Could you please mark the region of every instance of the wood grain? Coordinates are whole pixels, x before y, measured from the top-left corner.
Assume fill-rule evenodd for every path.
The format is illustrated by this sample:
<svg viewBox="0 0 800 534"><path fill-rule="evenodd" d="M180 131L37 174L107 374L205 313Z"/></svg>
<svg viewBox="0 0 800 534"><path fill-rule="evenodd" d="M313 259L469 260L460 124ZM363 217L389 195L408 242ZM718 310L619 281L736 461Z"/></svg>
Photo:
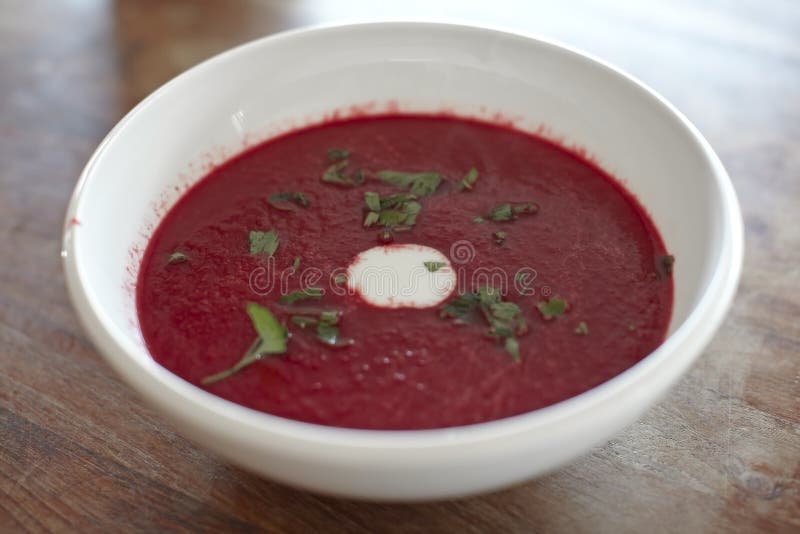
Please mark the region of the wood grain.
<svg viewBox="0 0 800 534"><path fill-rule="evenodd" d="M247 531L290 532L800 532L800 5L792 0L604 3L586 0L566 4L496 1L482 7L463 2L251 1L0 1L0 532ZM467 500L418 505L367 504L314 496L260 479L231 466L183 439L118 381L86 339L67 300L58 256L62 217L79 172L94 147L125 112L154 88L193 64L231 46L272 32L309 23L389 17L454 17L541 33L579 46L632 72L670 99L705 133L730 171L745 213L747 248L743 280L730 317L696 366L660 404L610 443L553 474L506 491Z"/></svg>

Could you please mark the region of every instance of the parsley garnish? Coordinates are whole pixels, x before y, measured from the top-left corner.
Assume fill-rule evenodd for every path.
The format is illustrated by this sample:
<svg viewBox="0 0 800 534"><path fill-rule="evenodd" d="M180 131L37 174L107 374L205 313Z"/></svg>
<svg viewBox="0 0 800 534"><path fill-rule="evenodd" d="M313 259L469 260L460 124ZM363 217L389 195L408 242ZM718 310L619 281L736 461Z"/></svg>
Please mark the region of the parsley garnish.
<svg viewBox="0 0 800 534"><path fill-rule="evenodd" d="M324 289L316 287L311 287L296 291L294 291L280 297L279 302L282 304L292 304L297 302L311 299L318 300L324 296Z"/></svg>
<svg viewBox="0 0 800 534"><path fill-rule="evenodd" d="M346 347L352 345L355 341L350 338L340 337L339 332L338 324L341 313L334 310L325 310L319 312L318 316L304 315L298 315L292 316L291 321L303 329L312 326L316 326L316 336L318 340L324 344L335 347Z"/></svg>
<svg viewBox="0 0 800 534"><path fill-rule="evenodd" d="M530 202L524 202L522 203L502 203L497 205L492 208L487 216L490 219L497 222L502 221L508 221L516 219L519 215L528 214L534 214L538 212L539 208L538 204Z"/></svg>
<svg viewBox="0 0 800 534"><path fill-rule="evenodd" d="M418 196L426 196L434 193L440 184L441 180L441 175L436 172L411 173L391 170L384 170L377 173L378 178L385 182L396 186L402 188L410 190L411 194Z"/></svg>
<svg viewBox="0 0 800 534"><path fill-rule="evenodd" d="M515 361L519 361L519 347L515 336L527 334L528 328L518 304L502 300L500 292L489 286L483 286L476 292L462 294L452 300L443 307L440 313L441 318L453 318L455 324L464 324L468 315L478 309L489 326L486 335L503 340L504 345L506 350Z"/></svg>
<svg viewBox="0 0 800 534"><path fill-rule="evenodd" d="M266 308L255 303L249 302L246 309L258 336L254 342L239 362L230 368L202 379L204 385L211 384L229 377L268 354L280 354L286 352L288 333L285 327L279 323L272 313Z"/></svg>
<svg viewBox="0 0 800 534"><path fill-rule="evenodd" d="M444 262L432 261L425 261L423 263L427 270L432 273L436 272L446 265L446 263Z"/></svg>
<svg viewBox="0 0 800 534"><path fill-rule="evenodd" d="M168 264L176 264L186 262L188 261L188 256L181 252L172 252L167 261Z"/></svg>
<svg viewBox="0 0 800 534"><path fill-rule="evenodd" d="M298 270L300 266L301 262L301 257L298 256L294 258L292 266L292 274L296 273Z"/></svg>
<svg viewBox="0 0 800 534"><path fill-rule="evenodd" d="M409 229L415 224L417 216L421 209L421 205L416 200L417 196L412 194L393 194L382 197L373 192L365 192L365 202L369 210L365 216L363 226L368 227L378 224L382 225L389 229L394 229L400 231Z"/></svg>
<svg viewBox="0 0 800 534"><path fill-rule="evenodd" d="M269 257L273 256L279 244L279 240L276 232L273 230L266 232L253 230L249 232L249 247L251 255L265 254Z"/></svg>
<svg viewBox="0 0 800 534"><path fill-rule="evenodd" d="M566 300L557 297L553 297L546 301L542 301L538 302L537 307L540 313L545 320L550 320L556 317L563 315L567 308L567 304Z"/></svg>
<svg viewBox="0 0 800 534"><path fill-rule="evenodd" d="M588 335L589 331L587 323L583 321L580 321L574 331L576 335Z"/></svg>
<svg viewBox="0 0 800 534"><path fill-rule="evenodd" d="M347 166L349 161L346 159L335 162L327 168L322 177L322 181L325 182L346 187L353 187L359 185L364 182L364 177L362 171L356 171L351 175L346 175L342 172Z"/></svg>
<svg viewBox="0 0 800 534"><path fill-rule="evenodd" d="M471 191L479 176L478 172L473 166L462 179L459 183L459 188L463 191Z"/></svg>
<svg viewBox="0 0 800 534"><path fill-rule="evenodd" d="M372 192L365 192L364 196L367 207L371 210L377 212L381 210L381 201L380 197L378 193Z"/></svg>
<svg viewBox="0 0 800 534"><path fill-rule="evenodd" d="M495 241L498 245L505 246L506 232L502 231L498 231L493 234L495 239Z"/></svg>
<svg viewBox="0 0 800 534"><path fill-rule="evenodd" d="M282 192L269 195L268 202L275 208L284 211L294 211L295 209L294 205L306 208L310 204L304 193L300 192Z"/></svg>

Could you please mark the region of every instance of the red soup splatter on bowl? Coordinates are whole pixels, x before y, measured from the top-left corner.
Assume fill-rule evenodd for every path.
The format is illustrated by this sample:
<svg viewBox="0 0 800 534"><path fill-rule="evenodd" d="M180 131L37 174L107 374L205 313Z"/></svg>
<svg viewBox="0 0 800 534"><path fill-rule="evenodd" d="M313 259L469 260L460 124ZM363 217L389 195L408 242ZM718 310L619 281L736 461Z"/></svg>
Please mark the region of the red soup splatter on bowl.
<svg viewBox="0 0 800 534"><path fill-rule="evenodd" d="M161 365L192 383L233 402L282 417L326 425L368 429L426 429L485 422L534 410L577 395L621 373L655 349L666 335L672 309L672 262L655 227L636 199L604 171L578 155L541 138L509 128L455 117L396 115L338 121L296 131L254 147L213 170L180 199L153 234L144 257L137 287L138 314L148 350Z"/></svg>

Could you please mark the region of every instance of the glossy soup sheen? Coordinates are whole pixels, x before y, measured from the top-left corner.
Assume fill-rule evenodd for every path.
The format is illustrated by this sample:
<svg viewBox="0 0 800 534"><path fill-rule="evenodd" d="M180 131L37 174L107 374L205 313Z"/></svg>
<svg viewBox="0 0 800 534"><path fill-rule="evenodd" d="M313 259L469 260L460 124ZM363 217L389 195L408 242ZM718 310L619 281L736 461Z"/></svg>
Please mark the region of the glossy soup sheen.
<svg viewBox="0 0 800 534"><path fill-rule="evenodd" d="M399 115L333 122L291 133L251 149L213 170L175 205L153 235L143 261L137 288L138 312L146 344L157 362L186 380L234 402L275 415L319 424L369 429L423 429L477 423L528 412L577 395L621 373L655 349L665 337L672 308L672 281L659 264L667 253L657 231L635 199L607 174L577 155L537 137L495 125L449 117ZM321 175L330 163L325 153L336 146L350 151L348 169L439 171L444 180L436 192L419 200L423 207L412 230L394 233L395 242L428 245L448 255L454 242L466 239L474 249L474 258L466 264L453 264L467 280L478 268L500 268L509 273L506 300L520 305L529 332L519 336L520 362L516 362L482 324L456 325L440 316L440 309L378 309L354 295L327 294L316 304L341 310L340 333L356 340L352 346L332 349L290 323L287 309L278 305L279 288L263 296L251 289L251 273L272 261L249 252L249 231L275 229L281 242L274 254L274 269L290 269L296 256L301 258L301 270L313 266L327 275L314 285L327 287L329 273L347 266L358 253L378 244L378 227L364 228L364 191L392 194L399 188L368 177L366 183L350 189L322 182ZM247 302L258 302L287 324L291 334L285 354L267 356L226 379L203 386L202 379L235 364L254 342L254 327L245 310ZM535 201L540 211L510 221L477 223L472 220L502 202ZM268 203L269 194L287 191L305 193L310 206L289 211L277 210ZM568 303L564 314L546 321L536 304L557 296ZM514 287L514 275L520 268L534 268L533 295L522 295ZM456 185L472 166L480 173L472 191L461 191ZM288 278L288 290L300 289L300 274ZM168 263L176 250L186 255L187 261ZM505 245L497 244L496 231L505 231Z"/></svg>

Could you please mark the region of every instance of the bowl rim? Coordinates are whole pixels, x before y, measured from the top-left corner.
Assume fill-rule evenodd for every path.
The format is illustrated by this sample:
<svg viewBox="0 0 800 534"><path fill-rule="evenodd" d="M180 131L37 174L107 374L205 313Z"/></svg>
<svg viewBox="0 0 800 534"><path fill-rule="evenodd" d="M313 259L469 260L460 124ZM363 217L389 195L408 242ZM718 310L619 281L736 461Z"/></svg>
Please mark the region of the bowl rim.
<svg viewBox="0 0 800 534"><path fill-rule="evenodd" d="M699 354L717 330L733 300L741 273L744 250L743 222L736 194L726 170L708 142L691 122L661 95L631 75L593 55L553 39L528 32L507 29L493 25L410 20L380 22L353 22L313 25L281 32L247 42L220 53L183 72L155 90L132 109L115 125L98 146L83 169L70 199L65 219L61 254L68 292L82 325L102 356L151 404L155 400L133 382L128 364L133 363L138 372L146 374L158 388L171 395L169 402L183 402L185 407L218 419L213 432L228 432L228 424L308 443L379 449L433 448L474 443L525 432L576 416L638 385L671 358L676 358L675 349L680 347L687 355L687 366ZM374 430L337 427L293 420L248 408L210 393L188 382L156 363L145 348L139 347L119 331L105 316L88 279L76 259L81 232L74 232L70 221L78 214L85 199L85 192L98 177L93 171L106 148L120 137L126 125L177 84L250 50L275 43L330 32L349 32L378 27L387 31L408 29L445 32L462 31L524 39L551 50L600 67L638 90L671 115L705 157L720 198L723 222L720 252L704 292L683 322L652 352L628 369L593 388L549 406L501 419L468 425L419 430Z"/></svg>

